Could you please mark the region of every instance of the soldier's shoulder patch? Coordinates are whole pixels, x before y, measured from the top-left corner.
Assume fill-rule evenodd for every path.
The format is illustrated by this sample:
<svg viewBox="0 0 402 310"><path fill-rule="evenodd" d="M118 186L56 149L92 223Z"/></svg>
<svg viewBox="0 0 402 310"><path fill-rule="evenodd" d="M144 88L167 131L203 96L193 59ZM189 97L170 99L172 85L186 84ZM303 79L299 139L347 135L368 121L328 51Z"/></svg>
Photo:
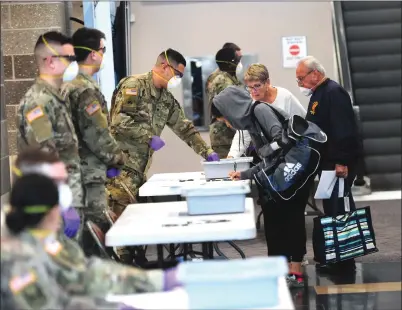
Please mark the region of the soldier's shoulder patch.
<svg viewBox="0 0 402 310"><path fill-rule="evenodd" d="M35 282L36 282L36 276L34 272L30 271L23 275L14 277L9 281L9 285L10 289L13 293L17 293L21 291L26 287Z"/></svg>
<svg viewBox="0 0 402 310"><path fill-rule="evenodd" d="M26 113L26 118L28 122L28 123L32 123L35 120L45 115L43 110L41 106L36 106L35 108L31 110Z"/></svg>
<svg viewBox="0 0 402 310"><path fill-rule="evenodd" d="M55 240L54 241L50 241L45 244L45 251L49 254L53 256L55 256L60 253L63 248L62 244L59 241Z"/></svg>
<svg viewBox="0 0 402 310"><path fill-rule="evenodd" d="M99 110L101 109L101 107L99 101L95 100L96 101L91 102L86 108L85 110L89 116L91 116Z"/></svg>
<svg viewBox="0 0 402 310"><path fill-rule="evenodd" d="M138 93L136 88L128 88L124 90L124 93L127 95L136 96Z"/></svg>

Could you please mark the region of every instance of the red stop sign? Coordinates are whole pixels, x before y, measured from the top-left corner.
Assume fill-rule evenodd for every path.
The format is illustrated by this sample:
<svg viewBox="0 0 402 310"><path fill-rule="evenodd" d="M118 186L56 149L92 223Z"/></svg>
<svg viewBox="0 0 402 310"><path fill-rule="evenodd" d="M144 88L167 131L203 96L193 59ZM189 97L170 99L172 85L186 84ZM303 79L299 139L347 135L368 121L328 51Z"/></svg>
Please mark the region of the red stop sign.
<svg viewBox="0 0 402 310"><path fill-rule="evenodd" d="M299 54L300 53L300 49L298 45L294 44L295 45L291 45L289 49L290 54L293 56L295 56Z"/></svg>

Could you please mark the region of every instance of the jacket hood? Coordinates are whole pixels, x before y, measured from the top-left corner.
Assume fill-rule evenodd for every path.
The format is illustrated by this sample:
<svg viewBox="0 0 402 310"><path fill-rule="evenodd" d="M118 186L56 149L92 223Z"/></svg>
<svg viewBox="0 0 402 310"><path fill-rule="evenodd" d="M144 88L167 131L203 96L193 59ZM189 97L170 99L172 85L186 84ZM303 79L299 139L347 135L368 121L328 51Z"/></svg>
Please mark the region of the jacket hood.
<svg viewBox="0 0 402 310"><path fill-rule="evenodd" d="M227 121L232 125L234 129L241 130L248 130L253 127L252 116L252 111L253 100L250 95L243 87L239 86L229 86L213 98L213 103Z"/></svg>

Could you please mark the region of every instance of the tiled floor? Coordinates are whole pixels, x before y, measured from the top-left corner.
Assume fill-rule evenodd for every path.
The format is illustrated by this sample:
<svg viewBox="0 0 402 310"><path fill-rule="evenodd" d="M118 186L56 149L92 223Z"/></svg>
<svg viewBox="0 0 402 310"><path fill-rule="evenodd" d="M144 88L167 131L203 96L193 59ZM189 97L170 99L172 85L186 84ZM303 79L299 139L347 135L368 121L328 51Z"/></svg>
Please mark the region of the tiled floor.
<svg viewBox="0 0 402 310"><path fill-rule="evenodd" d="M357 263L356 274L343 276L330 276L316 272L315 265L310 265L306 268L308 279L308 283L305 289L291 290L296 310L377 310L386 310L401 309L401 262L392 262L390 263Z"/></svg>
<svg viewBox="0 0 402 310"><path fill-rule="evenodd" d="M401 200L388 200L386 201L364 201L356 203L358 207L371 206L371 210L379 252L357 259L357 268L354 274L331 276L317 272L312 258L313 252L311 244L312 226L312 217L306 217L306 228L308 237L307 246L307 257L310 263L306 268L307 283L305 288L291 291L296 310L391 310L402 309L401 298ZM263 227L259 230L256 239L236 242L245 253L247 257L256 256L265 256L267 252L264 235ZM230 258L239 258L238 254L226 243L220 243L220 249ZM257 206L256 215L260 212ZM150 255L154 249L150 249Z"/></svg>

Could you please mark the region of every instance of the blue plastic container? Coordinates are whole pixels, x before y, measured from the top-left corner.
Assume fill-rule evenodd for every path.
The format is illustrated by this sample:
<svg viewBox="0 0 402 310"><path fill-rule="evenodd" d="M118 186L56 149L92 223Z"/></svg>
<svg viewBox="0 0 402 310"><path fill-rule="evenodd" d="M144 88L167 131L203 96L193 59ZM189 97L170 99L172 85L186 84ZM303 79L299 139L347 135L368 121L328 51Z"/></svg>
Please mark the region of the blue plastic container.
<svg viewBox="0 0 402 310"><path fill-rule="evenodd" d="M199 263L186 262L182 263L178 266L178 278L182 283L189 296L189 309L245 309L274 307L279 304L278 278L286 275L288 271L288 267L286 259L282 257L257 257L244 260L239 259L235 260L221 261L206 261Z"/></svg>

